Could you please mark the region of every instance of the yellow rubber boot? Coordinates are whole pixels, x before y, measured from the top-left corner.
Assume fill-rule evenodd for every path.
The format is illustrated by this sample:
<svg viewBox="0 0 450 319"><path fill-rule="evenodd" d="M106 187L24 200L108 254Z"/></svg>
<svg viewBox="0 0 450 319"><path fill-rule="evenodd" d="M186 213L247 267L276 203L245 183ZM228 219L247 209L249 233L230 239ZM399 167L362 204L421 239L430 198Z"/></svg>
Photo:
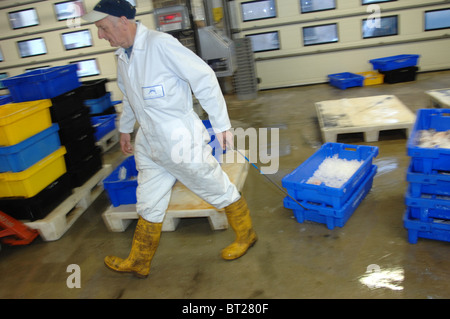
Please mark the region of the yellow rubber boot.
<svg viewBox="0 0 450 319"><path fill-rule="evenodd" d="M162 227L162 223L152 223L145 220L141 217L139 217L133 239L131 251L128 258L124 259L114 256L107 256L104 260L106 266L112 270L123 273L131 273L140 278L146 278L150 271L151 262L158 246Z"/></svg>
<svg viewBox="0 0 450 319"><path fill-rule="evenodd" d="M245 199L242 196L239 200L225 208L225 212L230 225L236 234L236 240L230 245L221 251L221 255L224 260L234 260L244 255L250 247L254 245L257 240L257 236L252 227L252 223L249 210Z"/></svg>

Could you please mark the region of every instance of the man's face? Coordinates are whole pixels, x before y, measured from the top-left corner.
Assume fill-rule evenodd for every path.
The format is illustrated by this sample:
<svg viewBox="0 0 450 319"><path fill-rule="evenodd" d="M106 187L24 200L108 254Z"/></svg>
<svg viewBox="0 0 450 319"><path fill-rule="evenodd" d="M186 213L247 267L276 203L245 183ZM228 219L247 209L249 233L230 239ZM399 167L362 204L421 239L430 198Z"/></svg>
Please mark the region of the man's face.
<svg viewBox="0 0 450 319"><path fill-rule="evenodd" d="M126 40L126 34L121 27L121 23L120 19L116 19L113 17L107 17L103 19L96 22L95 23L98 29L98 35L99 39L104 39L108 41L112 47L124 47Z"/></svg>

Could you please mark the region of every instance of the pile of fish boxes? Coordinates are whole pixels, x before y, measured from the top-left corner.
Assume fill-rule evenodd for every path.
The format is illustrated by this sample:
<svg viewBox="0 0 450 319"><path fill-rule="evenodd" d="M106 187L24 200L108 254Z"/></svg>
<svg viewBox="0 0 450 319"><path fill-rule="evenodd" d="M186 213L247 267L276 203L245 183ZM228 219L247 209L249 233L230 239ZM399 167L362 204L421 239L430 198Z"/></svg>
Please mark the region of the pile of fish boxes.
<svg viewBox="0 0 450 319"><path fill-rule="evenodd" d="M414 81L416 78L416 74L418 70L417 64L420 57L419 55L411 54L404 54L400 55L392 56L382 58L374 59L368 61L373 65L373 69L384 75L384 83L394 84L395 83Z"/></svg>
<svg viewBox="0 0 450 319"><path fill-rule="evenodd" d="M408 241L413 244L417 243L419 237L423 238L446 241L450 241L450 147L448 143L450 136L450 109L422 109L418 111L416 122L409 138L407 148L408 155L411 159L406 178L409 184L405 197L406 211L404 217L404 225L408 232ZM425 138L423 133L427 134L430 138Z"/></svg>
<svg viewBox="0 0 450 319"><path fill-rule="evenodd" d="M372 163L374 158L378 155L378 148L373 146L353 145L338 143L326 143L308 159L293 171L287 175L282 180L282 185L286 188L289 195L284 200L284 207L293 210L295 217L300 224L306 220L325 224L330 229L336 227L343 227L360 203L365 197L372 187L374 177L377 171L377 166ZM336 156L340 159L351 160L356 160L362 163L358 169L339 188L309 183L308 181L326 158L331 158Z"/></svg>
<svg viewBox="0 0 450 319"><path fill-rule="evenodd" d="M44 217L71 194L72 188L80 186L101 168L102 164L100 153L96 147L88 110L83 104L79 94L80 83L77 74L77 66L72 64L67 66L39 69L2 80L3 84L8 88L12 101L1 107L0 121L1 131L0 137L2 170L0 178L0 210L17 219L36 220Z"/></svg>
<svg viewBox="0 0 450 319"><path fill-rule="evenodd" d="M92 125L95 130L94 135L96 141L98 142L109 133L116 130L116 120L117 116L113 101L111 99L111 92L107 92L106 85L108 81L107 79L97 79L99 80L94 80L82 82L81 89L81 98L84 104L89 110Z"/></svg>

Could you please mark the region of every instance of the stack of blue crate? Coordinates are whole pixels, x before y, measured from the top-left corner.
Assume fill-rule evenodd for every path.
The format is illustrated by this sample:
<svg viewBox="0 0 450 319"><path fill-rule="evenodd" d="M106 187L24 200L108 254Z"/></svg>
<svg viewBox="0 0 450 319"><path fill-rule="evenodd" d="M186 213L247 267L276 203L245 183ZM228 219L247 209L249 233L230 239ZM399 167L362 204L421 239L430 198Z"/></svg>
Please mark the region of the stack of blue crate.
<svg viewBox="0 0 450 319"><path fill-rule="evenodd" d="M81 86L81 97L85 106L88 107L91 116L102 116L110 114L116 114L115 109L113 103L111 99L111 92L107 92L106 83L109 81L106 79L100 79L96 80L87 81L83 82Z"/></svg>
<svg viewBox="0 0 450 319"><path fill-rule="evenodd" d="M23 112L30 113L31 108L26 108L27 104L46 105L48 114L20 127L21 131L30 130L30 126L41 127L45 121L46 128L32 135L16 144L7 146L3 145L0 149L0 172L26 176L22 181L24 190L19 192L20 188L11 191L9 197L1 197L0 202L0 209L9 215L17 219L36 220L44 217L71 193L70 175L67 169L67 157L71 148L61 142L61 132L63 128L58 120L74 112L72 100L76 90L80 85L76 71L77 65L68 65L59 67L38 69L2 80L3 85L9 89L10 97L9 104L2 106L5 108L23 106ZM54 164L43 166L45 161L49 162L55 157ZM32 176L43 175L41 179ZM25 193L25 184L28 188ZM41 165L42 169L37 170Z"/></svg>
<svg viewBox="0 0 450 319"><path fill-rule="evenodd" d="M111 101L111 92L107 92L106 84L109 80L105 79L98 79L96 80L86 81L82 82L81 91L81 97L85 106L89 109L89 113L92 125L95 130L94 136L97 142L101 140L105 136L116 129L116 122L117 114L114 106L117 101Z"/></svg>
<svg viewBox="0 0 450 319"><path fill-rule="evenodd" d="M302 223L306 220L326 224L329 230L338 227L343 227L372 187L373 183L373 179L377 171L377 166L371 163L378 154L378 148L373 146L353 145L338 143L326 143L308 159L293 171L285 176L282 180L282 186L286 188L289 195L284 200L284 207L292 209L298 222ZM307 182L325 159L337 155L339 159L356 160L362 162L361 166L357 170L340 188L312 184Z"/></svg>
<svg viewBox="0 0 450 319"><path fill-rule="evenodd" d="M419 237L422 238L446 241L450 241L450 148L437 147L422 147L418 138L420 131L427 131L432 130L439 133L449 134L450 128L450 109L422 109L418 111L416 122L409 138L407 148L408 155L411 159L406 178L409 184L405 197L406 210L403 221L405 227L408 231L408 241L413 244L417 243Z"/></svg>
<svg viewBox="0 0 450 319"><path fill-rule="evenodd" d="M415 54L403 54L399 55L392 56L375 59L368 61L373 65L373 69L384 75L384 83L394 84L395 83L414 81L416 78L416 74L419 68L417 66L420 56Z"/></svg>

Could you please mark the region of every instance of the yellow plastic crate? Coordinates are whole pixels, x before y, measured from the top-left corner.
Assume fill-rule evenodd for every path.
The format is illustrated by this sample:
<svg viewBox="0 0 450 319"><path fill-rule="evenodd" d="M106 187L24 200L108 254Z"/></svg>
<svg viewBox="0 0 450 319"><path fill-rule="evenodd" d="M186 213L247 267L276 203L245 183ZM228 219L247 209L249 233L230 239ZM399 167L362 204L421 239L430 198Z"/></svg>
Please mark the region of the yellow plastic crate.
<svg viewBox="0 0 450 319"><path fill-rule="evenodd" d="M50 127L52 123L50 112L50 108L52 104L50 99L17 103L10 103L0 107L0 145L5 146L9 146L17 144L34 135Z"/></svg>
<svg viewBox="0 0 450 319"><path fill-rule="evenodd" d="M368 86L372 85L383 84L384 82L384 75L377 72L371 71L367 71L369 72L364 72L358 73L356 73L365 77L364 82L364 86Z"/></svg>
<svg viewBox="0 0 450 319"><path fill-rule="evenodd" d="M0 174L0 197L24 197L26 198L33 197L65 173L66 173L66 167L64 157L66 150L64 146L61 146L58 150L54 152L26 170L16 173L8 172Z"/></svg>

